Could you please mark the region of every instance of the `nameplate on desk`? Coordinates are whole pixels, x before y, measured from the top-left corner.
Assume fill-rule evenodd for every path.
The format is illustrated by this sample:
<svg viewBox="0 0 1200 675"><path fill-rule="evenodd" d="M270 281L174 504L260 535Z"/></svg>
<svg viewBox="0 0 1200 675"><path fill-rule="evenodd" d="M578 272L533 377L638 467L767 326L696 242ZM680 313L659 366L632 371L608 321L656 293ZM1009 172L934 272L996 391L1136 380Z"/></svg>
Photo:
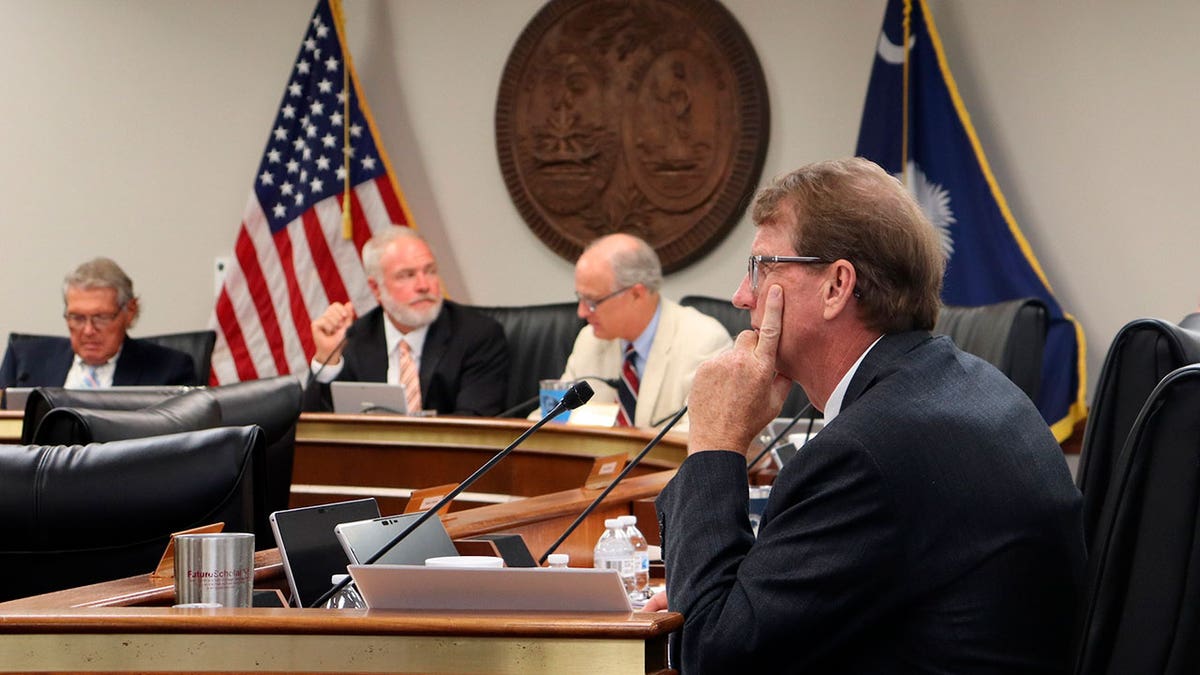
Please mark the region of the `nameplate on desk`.
<svg viewBox="0 0 1200 675"><path fill-rule="evenodd" d="M369 608L389 610L474 611L537 611L571 613L617 612L628 613L633 611L618 571L611 569L574 568L563 569L527 568L463 569L400 565L352 565L347 568Z"/></svg>
<svg viewBox="0 0 1200 675"><path fill-rule="evenodd" d="M588 489L602 489L608 486L615 477L625 466L629 459L627 453L620 453L608 456L596 458L592 468L584 483L584 487Z"/></svg>
<svg viewBox="0 0 1200 675"><path fill-rule="evenodd" d="M452 491L458 487L459 483L453 483L437 486L413 490L404 512L407 513L426 511L433 507Z"/></svg>

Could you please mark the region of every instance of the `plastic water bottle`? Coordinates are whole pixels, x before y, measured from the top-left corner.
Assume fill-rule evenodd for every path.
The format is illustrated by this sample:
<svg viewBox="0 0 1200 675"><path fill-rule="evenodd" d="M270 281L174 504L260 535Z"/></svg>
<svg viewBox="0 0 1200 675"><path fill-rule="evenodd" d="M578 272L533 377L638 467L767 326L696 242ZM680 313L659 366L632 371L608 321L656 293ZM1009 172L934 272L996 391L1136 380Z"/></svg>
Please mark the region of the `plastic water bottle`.
<svg viewBox="0 0 1200 675"><path fill-rule="evenodd" d="M559 553L555 553L548 556L547 559L548 568L553 569L564 569L568 568L569 558L569 554Z"/></svg>
<svg viewBox="0 0 1200 675"><path fill-rule="evenodd" d="M649 558L648 543L644 536L636 526L637 518L633 515L624 515L619 518L633 547L637 563L635 569L634 580L634 591L630 597L635 600L643 600L648 597L649 579L649 569L650 565Z"/></svg>
<svg viewBox="0 0 1200 675"><path fill-rule="evenodd" d="M363 609L368 607L352 581L326 601L324 608L329 609ZM348 577L346 574L334 574L331 578L331 583L335 585Z"/></svg>
<svg viewBox="0 0 1200 675"><path fill-rule="evenodd" d="M594 567L601 569L614 569L618 570L627 593L632 593L634 589L634 583L636 560L634 549L618 518L605 519L606 532L599 539L594 550Z"/></svg>

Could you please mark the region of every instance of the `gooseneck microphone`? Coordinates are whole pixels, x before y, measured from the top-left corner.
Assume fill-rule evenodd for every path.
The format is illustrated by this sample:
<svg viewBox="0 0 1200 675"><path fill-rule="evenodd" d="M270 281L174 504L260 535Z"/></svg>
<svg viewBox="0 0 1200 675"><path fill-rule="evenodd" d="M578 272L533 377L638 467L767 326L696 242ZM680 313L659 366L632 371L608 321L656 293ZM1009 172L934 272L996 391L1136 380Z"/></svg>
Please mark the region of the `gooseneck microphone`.
<svg viewBox="0 0 1200 675"><path fill-rule="evenodd" d="M430 508L424 512L378 551L363 562L364 565L373 564L387 553L462 492L468 488L528 437L561 412L577 408L587 402L593 395L593 390L587 382L581 381L575 384L564 394L555 407L508 445ZM347 576L332 587L313 603L310 608L320 608L330 598L349 584L351 577Z"/></svg>
<svg viewBox="0 0 1200 675"><path fill-rule="evenodd" d="M687 411L687 406L683 405L673 416L669 421L657 434L627 465L609 484L584 510L538 560L539 565L544 564L547 559L605 498L634 467L638 465L648 452L658 445L667 432L680 420Z"/></svg>
<svg viewBox="0 0 1200 675"><path fill-rule="evenodd" d="M812 424L815 419L815 409L811 402L803 407L777 435L755 456L753 460L747 464L747 469L750 470L772 449L780 442L797 423L801 417L810 414L810 421L809 431L810 435Z"/></svg>

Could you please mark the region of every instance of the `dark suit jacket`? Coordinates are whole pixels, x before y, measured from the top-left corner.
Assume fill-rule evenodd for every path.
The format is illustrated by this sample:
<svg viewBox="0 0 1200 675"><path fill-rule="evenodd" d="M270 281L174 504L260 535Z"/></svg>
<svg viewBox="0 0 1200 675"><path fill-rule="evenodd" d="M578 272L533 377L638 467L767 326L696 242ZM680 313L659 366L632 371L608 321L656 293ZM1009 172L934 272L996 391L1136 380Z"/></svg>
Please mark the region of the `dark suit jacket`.
<svg viewBox="0 0 1200 675"><path fill-rule="evenodd" d="M1084 558L1080 502L1060 449L1030 399L988 363L957 349L949 338L914 332L885 337L871 350L852 379L841 412L778 473L755 540L748 521L746 458L733 452L703 452L689 457L657 500L671 609L686 616L681 638L683 673L1067 673L1076 603L1083 586Z"/></svg>
<svg viewBox="0 0 1200 675"><path fill-rule="evenodd" d="M0 387L62 386L73 363L74 355L69 338L47 336L10 341L0 371ZM183 352L132 338L126 337L115 367L113 381L113 386L196 385L195 365L191 357Z"/></svg>
<svg viewBox="0 0 1200 675"><path fill-rule="evenodd" d="M423 348L419 370L423 408L436 410L440 414L494 416L503 411L509 371L509 359L505 335L499 323L474 310L446 300L438 317L430 326ZM377 307L357 320L349 330L347 344L343 351L344 367L336 379L346 381L385 382L387 377L388 360L383 323L386 319L381 308ZM305 410L331 411L332 407L328 384L314 383L305 392Z"/></svg>

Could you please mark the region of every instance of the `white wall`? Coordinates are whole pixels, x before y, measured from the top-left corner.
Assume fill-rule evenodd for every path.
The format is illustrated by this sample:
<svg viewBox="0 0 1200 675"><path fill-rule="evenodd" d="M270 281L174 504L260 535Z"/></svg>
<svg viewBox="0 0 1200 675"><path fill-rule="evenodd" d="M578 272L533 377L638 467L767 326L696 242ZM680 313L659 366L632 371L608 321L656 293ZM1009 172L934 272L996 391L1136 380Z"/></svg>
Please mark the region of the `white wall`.
<svg viewBox="0 0 1200 675"><path fill-rule="evenodd" d="M63 332L59 286L63 273L94 254L115 257L133 277L143 300L142 334L207 326L213 300L213 258L228 255L267 133L313 2L304 0L0 0L0 41L7 55L0 67L0 251L0 337L10 331ZM1194 198L1200 175L1200 3L1189 0L1130 3L1119 0L930 0L950 63L997 178L1064 306L1082 321L1088 338L1089 376L1093 381L1111 337L1124 322L1143 315L1177 319L1200 302ZM537 0L345 0L348 34L360 78L417 224L439 250L449 290L457 300L489 304L562 301L571 297L571 265L549 252L523 224L508 197L496 162L492 124L496 92L505 59L519 32L542 4ZM810 161L852 153L884 0L725 0L759 52L771 95L771 137L764 177ZM707 258L667 278L667 294L729 295L741 276L752 228L744 221Z"/></svg>

